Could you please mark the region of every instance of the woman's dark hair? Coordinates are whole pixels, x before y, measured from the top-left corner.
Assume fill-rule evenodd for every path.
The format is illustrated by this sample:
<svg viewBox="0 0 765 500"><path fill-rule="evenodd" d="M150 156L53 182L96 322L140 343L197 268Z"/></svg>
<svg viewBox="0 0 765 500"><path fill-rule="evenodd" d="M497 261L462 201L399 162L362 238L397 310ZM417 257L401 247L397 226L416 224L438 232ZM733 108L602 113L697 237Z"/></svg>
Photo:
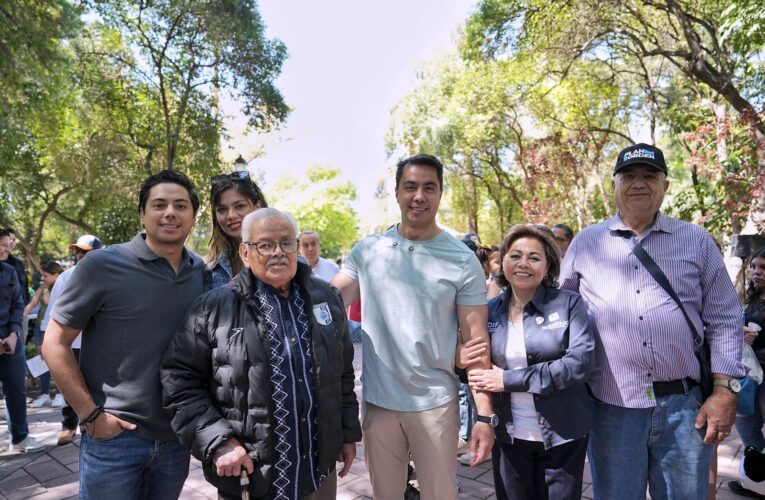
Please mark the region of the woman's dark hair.
<svg viewBox="0 0 765 500"><path fill-rule="evenodd" d="M234 172L236 173L214 176L211 180L211 188L210 201L213 227L212 234L204 260L207 264L214 263L223 252L227 256L231 264L233 275L238 274L243 265L238 257L239 243L225 233L218 223L216 216L216 207L223 193L230 189L234 189L245 197L257 208L264 208L268 207L266 200L262 192L255 182L250 179L248 172Z"/></svg>
<svg viewBox="0 0 765 500"><path fill-rule="evenodd" d="M541 243L544 249L546 258L548 265L548 271L542 282L545 286L556 289L559 285L557 280L560 270L560 258L559 251L553 237L551 230L545 226L537 224L519 224L510 228L503 241L500 247L500 273L495 280L500 287L508 287L509 283L504 274L504 270L502 266L504 260L504 256L515 241L522 238L531 238L535 239Z"/></svg>
<svg viewBox="0 0 765 500"><path fill-rule="evenodd" d="M753 280L750 279L746 292L745 302L747 305L753 303L757 302L759 298L763 291L762 289L757 289L754 284ZM750 262L750 268L755 258L765 259L765 246L752 255Z"/></svg>
<svg viewBox="0 0 765 500"><path fill-rule="evenodd" d="M43 263L41 267L42 271L51 274L60 274L64 272L64 268L57 262L53 261L48 261Z"/></svg>

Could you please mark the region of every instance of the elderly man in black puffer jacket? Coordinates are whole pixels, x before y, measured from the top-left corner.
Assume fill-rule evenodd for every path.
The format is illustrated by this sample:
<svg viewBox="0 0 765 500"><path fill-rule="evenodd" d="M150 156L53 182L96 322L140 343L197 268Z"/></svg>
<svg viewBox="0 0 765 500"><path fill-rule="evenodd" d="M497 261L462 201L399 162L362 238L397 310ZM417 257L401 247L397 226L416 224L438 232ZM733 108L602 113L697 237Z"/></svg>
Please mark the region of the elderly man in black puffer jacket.
<svg viewBox="0 0 765 500"><path fill-rule="evenodd" d="M344 461L341 477L347 473L356 455L356 442L362 438L354 389L353 351L341 298L329 284L312 276L310 267L297 261L297 229L291 215L266 207L251 213L243 220L240 253L246 267L231 283L199 297L166 352L161 373L164 392L164 403L178 437L202 463L206 479L218 488L221 498L241 498L240 471L245 468L249 477L249 492L254 498L285 499L334 499L336 490L335 461Z"/></svg>

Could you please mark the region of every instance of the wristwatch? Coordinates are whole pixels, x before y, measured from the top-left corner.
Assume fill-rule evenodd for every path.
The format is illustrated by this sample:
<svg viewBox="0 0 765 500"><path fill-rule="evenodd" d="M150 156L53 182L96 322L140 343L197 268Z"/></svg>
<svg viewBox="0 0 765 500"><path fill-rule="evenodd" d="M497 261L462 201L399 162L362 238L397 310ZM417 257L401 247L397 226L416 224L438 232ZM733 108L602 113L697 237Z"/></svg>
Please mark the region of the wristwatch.
<svg viewBox="0 0 765 500"><path fill-rule="evenodd" d="M498 424L499 420L497 415L496 414L492 414L489 416L476 415L476 420L479 422L487 423L488 424L493 428L495 428Z"/></svg>
<svg viewBox="0 0 765 500"><path fill-rule="evenodd" d="M724 387L730 390L732 393L737 394L741 391L741 384L739 380L735 378L725 380L721 379L714 379L714 386Z"/></svg>

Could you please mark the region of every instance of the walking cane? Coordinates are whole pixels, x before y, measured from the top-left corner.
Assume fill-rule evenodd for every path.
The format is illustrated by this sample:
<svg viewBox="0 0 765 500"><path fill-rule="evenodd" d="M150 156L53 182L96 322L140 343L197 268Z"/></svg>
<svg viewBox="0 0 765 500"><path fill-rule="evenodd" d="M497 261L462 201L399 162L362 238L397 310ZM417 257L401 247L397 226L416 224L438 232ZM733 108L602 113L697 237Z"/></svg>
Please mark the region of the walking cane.
<svg viewBox="0 0 765 500"><path fill-rule="evenodd" d="M250 496L248 488L249 482L247 471L244 467L241 470L240 478L241 494L242 500L250 500Z"/></svg>

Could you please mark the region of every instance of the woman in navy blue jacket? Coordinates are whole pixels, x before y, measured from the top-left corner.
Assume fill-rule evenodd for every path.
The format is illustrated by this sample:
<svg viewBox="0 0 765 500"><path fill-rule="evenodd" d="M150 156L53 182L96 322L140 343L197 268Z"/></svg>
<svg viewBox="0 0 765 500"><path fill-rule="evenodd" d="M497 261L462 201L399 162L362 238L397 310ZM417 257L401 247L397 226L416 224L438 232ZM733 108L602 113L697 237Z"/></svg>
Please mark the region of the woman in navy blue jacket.
<svg viewBox="0 0 765 500"><path fill-rule="evenodd" d="M552 236L546 228L532 225L516 225L510 229L501 246L501 274L498 278L500 286L506 286L506 291L489 302L489 332L491 339L492 369L473 371L469 378L470 386L491 392L498 419L492 457L497 499L566 499L581 498L583 469L588 436L593 420L593 403L584 384L593 368L595 341L588 322L586 307L578 294L558 289L556 280L560 267L560 257Z"/></svg>

